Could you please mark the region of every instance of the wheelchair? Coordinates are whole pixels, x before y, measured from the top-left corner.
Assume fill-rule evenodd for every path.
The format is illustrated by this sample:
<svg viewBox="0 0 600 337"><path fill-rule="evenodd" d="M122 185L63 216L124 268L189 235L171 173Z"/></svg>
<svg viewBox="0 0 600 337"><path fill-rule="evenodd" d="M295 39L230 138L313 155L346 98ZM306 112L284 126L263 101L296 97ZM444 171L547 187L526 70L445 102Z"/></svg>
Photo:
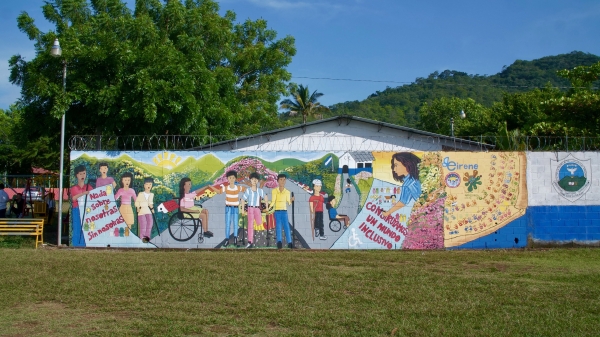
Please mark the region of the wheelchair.
<svg viewBox="0 0 600 337"><path fill-rule="evenodd" d="M194 218L191 213L182 211L178 208L176 212L169 218L168 229L169 233L174 240L182 242L190 240L199 230L200 232L197 237L198 243L204 243L204 235L203 231L202 222L200 218ZM201 206L201 204L194 204L197 206Z"/></svg>
<svg viewBox="0 0 600 337"><path fill-rule="evenodd" d="M341 221L335 218L329 218L330 222L329 223L329 227L332 232L338 232L343 227L344 230L348 228L347 227L346 225L342 226Z"/></svg>

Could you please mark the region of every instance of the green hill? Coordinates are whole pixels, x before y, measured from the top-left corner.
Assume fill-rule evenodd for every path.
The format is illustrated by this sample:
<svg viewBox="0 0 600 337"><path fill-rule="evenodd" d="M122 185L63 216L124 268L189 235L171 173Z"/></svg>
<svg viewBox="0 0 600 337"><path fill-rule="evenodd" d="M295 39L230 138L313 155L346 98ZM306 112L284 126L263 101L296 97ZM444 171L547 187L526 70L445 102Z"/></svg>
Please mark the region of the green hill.
<svg viewBox="0 0 600 337"><path fill-rule="evenodd" d="M463 99L470 98L485 106L491 106L494 102L502 100L503 93L523 92L549 84L556 87L567 87L571 84L567 80L557 76L555 71L583 65L588 66L600 61L600 57L592 54L575 51L571 53L545 57L530 61L518 60L509 66L500 67L501 71L494 75L475 75L453 70L446 70L442 72L434 72L426 77L419 77L411 84L393 88L389 87L382 91L377 91L364 100L339 103L331 106L331 112L322 116L325 118L337 115L352 115L391 123L416 128L419 118L419 109L422 104L443 97L457 97ZM301 124L301 116L291 118L283 116L284 121L288 124Z"/></svg>

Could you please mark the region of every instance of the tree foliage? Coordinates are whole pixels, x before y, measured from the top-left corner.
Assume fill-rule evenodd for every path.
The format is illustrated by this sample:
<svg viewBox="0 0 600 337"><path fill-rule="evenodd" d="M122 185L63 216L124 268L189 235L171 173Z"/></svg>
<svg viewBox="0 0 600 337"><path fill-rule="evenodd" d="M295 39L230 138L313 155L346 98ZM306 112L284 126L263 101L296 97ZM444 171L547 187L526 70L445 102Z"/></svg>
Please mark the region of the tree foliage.
<svg viewBox="0 0 600 337"><path fill-rule="evenodd" d="M28 140L45 136L56 138L59 117L66 111L67 134L101 134L105 136L139 134L241 135L259 132L263 126L277 123L277 102L280 96L287 93L285 83L291 77L286 68L295 52L294 39L289 36L278 40L275 31L268 29L266 21L262 19L235 24L235 14L230 11L221 17L217 3L211 0L135 0L135 11L130 11L122 0L50 0L42 7L45 18L56 26L56 30L42 34L26 12L18 17L18 27L34 41L37 54L31 62L18 55L10 59L11 82L22 87L22 96L19 102L22 112L20 131ZM53 59L48 52L55 38L59 38L63 52L62 59ZM67 65L66 92L61 85L63 62Z"/></svg>
<svg viewBox="0 0 600 337"><path fill-rule="evenodd" d="M329 109L318 102L318 99L325 94L315 91L310 93L308 86L299 85L298 87L291 90L292 99L286 99L281 102L280 108L287 109L286 113L290 116L298 115L302 117L302 124L306 123L308 117L317 115L329 111Z"/></svg>
<svg viewBox="0 0 600 337"><path fill-rule="evenodd" d="M564 69L571 69L577 66L589 66L600 61L600 57L591 54L580 52L545 57L531 61L518 60L509 66L504 66L499 73L492 75L472 75L461 71L447 70L440 72L434 72L426 77L419 77L411 84L393 88L389 87L384 90L375 92L364 100L339 103L330 107L333 115L345 114L368 118L416 128L420 126L420 109L425 102L430 106L433 101L445 98L473 99L477 103L488 108L503 100L505 94L524 93L540 87L542 91L549 83L553 87L567 88L571 86L568 79L559 75L557 71ZM592 86L600 85L596 80Z"/></svg>

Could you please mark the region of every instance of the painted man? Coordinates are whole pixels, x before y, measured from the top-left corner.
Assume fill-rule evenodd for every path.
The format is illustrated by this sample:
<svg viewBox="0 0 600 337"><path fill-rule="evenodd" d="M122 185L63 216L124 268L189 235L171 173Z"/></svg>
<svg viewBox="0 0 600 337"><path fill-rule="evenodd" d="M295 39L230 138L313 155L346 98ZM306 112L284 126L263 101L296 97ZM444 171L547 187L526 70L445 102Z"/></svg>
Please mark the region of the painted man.
<svg viewBox="0 0 600 337"><path fill-rule="evenodd" d="M292 248L292 243L287 208L294 199L291 195L289 190L285 188L287 177L285 174L279 174L277 178L278 187L272 190L272 204L274 207L276 237L278 250L282 248L282 243L281 230L284 229L289 248Z"/></svg>
<svg viewBox="0 0 600 337"><path fill-rule="evenodd" d="M328 240L324 233L323 206L325 201L323 196L321 195L322 183L320 179L316 179L312 181L314 193L309 199L309 203L311 219L314 227L316 237L322 240Z"/></svg>

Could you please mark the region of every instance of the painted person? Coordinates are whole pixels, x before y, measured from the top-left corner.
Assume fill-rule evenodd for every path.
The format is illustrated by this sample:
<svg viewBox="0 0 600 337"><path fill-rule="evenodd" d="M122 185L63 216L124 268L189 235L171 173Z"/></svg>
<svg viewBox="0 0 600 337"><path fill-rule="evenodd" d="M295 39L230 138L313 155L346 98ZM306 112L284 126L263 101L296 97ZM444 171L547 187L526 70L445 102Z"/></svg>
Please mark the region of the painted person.
<svg viewBox="0 0 600 337"><path fill-rule="evenodd" d="M133 174L129 172L125 172L121 177L120 182L120 188L115 195L115 200L121 199L121 204L119 210L126 224L130 230L134 222L134 217L131 200L136 201L136 195L135 190L131 187L133 180Z"/></svg>
<svg viewBox="0 0 600 337"><path fill-rule="evenodd" d="M277 178L278 187L272 190L272 205L274 208L275 225L277 245L278 250L282 248L282 242L281 231L283 226L288 244L288 248L292 248L292 243L287 208L294 199L291 195L289 190L285 188L287 177L285 174L279 174Z"/></svg>
<svg viewBox="0 0 600 337"><path fill-rule="evenodd" d="M108 185L112 185L114 189L116 187L116 183L114 179L112 177L108 177L107 175L108 171L108 165L106 162L102 162L98 165L99 167L99 171L101 175L101 176L96 179L96 187L100 187Z"/></svg>
<svg viewBox="0 0 600 337"><path fill-rule="evenodd" d="M139 232L139 236L143 242L149 242L151 238L151 232L153 225L153 201L154 195L151 191L153 184L153 178L144 178L144 190L138 194L137 198L135 201L135 205L137 209L138 219Z"/></svg>
<svg viewBox="0 0 600 337"><path fill-rule="evenodd" d="M337 220L341 220L345 223L342 225L346 228L350 225L350 220L348 216L343 214L338 214L336 209L335 206L336 203L335 196L331 195L330 197L329 195L327 202L326 207L328 210L328 212L330 220L337 219Z"/></svg>
<svg viewBox="0 0 600 337"><path fill-rule="evenodd" d="M220 185L221 189L215 191L218 193L225 193L226 197L225 206L225 241L224 246L227 247L230 243L232 234L237 240L237 233L236 228L238 227L239 219L239 193L245 193L245 187L236 185L235 183L237 179L237 172L233 170L226 172L226 177L228 181L227 187L223 184Z"/></svg>
<svg viewBox="0 0 600 337"><path fill-rule="evenodd" d="M198 192L190 192L192 185L191 178L185 177L180 180L179 186L180 206L179 208L181 212L190 213L192 217L196 219L200 219L202 223L203 235L208 238L213 237L213 233L208 230L209 213L208 210L194 204L194 200L198 200L200 197Z"/></svg>
<svg viewBox="0 0 600 337"><path fill-rule="evenodd" d="M263 189L258 186L258 183L260 178L258 173L254 172L249 175L251 188L246 189L242 198L242 210L247 201L248 239L248 243L246 248L254 248L254 221L257 225L262 223L261 202L263 201L268 204L268 196L264 193Z"/></svg>
<svg viewBox="0 0 600 337"><path fill-rule="evenodd" d="M85 241L83 234L79 205L77 199L82 196L87 195L94 188L90 185L85 183L87 172L84 165L75 166L74 172L77 183L70 188L70 192L72 204L71 213L72 211L72 242L73 246L85 246Z"/></svg>
<svg viewBox="0 0 600 337"><path fill-rule="evenodd" d="M313 182L313 195L309 199L309 204L311 220L313 223L314 228L316 237L322 240L326 240L327 238L324 234L323 206L325 202L324 198L321 194L322 185L322 181L316 178Z"/></svg>
<svg viewBox="0 0 600 337"><path fill-rule="evenodd" d="M347 177L346 183L346 187L345 191L346 193L350 193L351 191L352 183L351 185L351 180L348 178Z"/></svg>
<svg viewBox="0 0 600 337"><path fill-rule="evenodd" d="M416 201L421 196L421 184L419 180L419 170L418 166L421 161L416 155L408 152L400 152L392 155L391 164L392 174L394 179L402 184L399 199L388 211L382 213L383 216L386 217L399 210L412 201Z"/></svg>

